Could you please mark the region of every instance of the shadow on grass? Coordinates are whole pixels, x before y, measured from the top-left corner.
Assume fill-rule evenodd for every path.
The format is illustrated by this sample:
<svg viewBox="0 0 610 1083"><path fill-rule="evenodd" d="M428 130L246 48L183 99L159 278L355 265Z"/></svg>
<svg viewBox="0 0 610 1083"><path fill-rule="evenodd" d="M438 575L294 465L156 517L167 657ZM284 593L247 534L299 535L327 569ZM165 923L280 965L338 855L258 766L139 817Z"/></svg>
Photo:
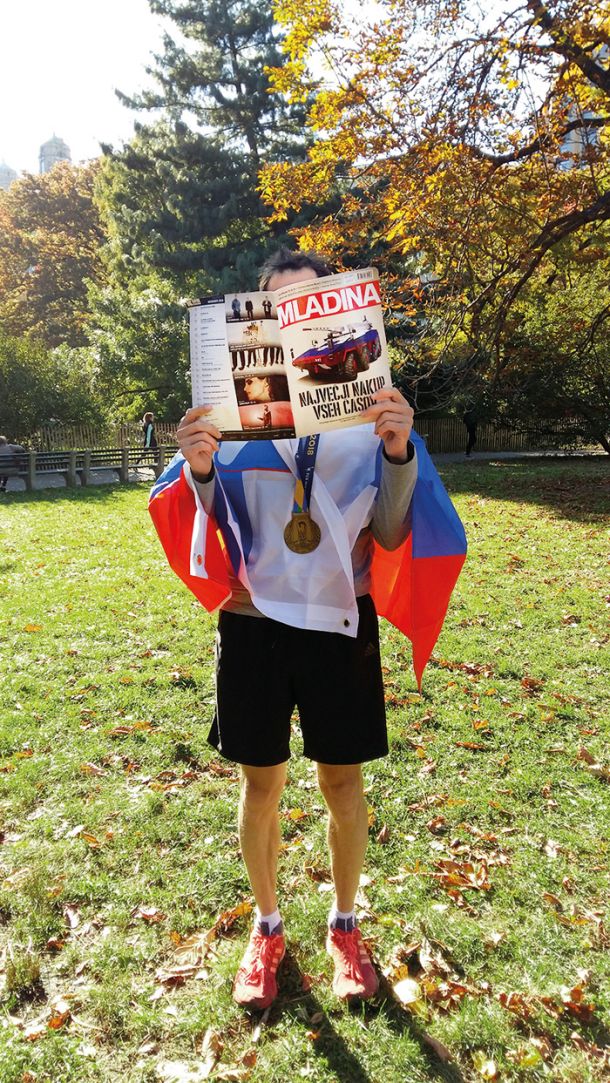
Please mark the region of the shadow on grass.
<svg viewBox="0 0 610 1083"><path fill-rule="evenodd" d="M325 1062L328 1068L341 1083L375 1083L341 1035L336 1032L332 1020L324 1010L312 991L304 991L304 976L293 954L287 950L280 973L280 994L269 1015L268 1024L273 1025L284 1013L318 1035L312 1042L312 1053ZM378 974L380 981L380 992L373 1002L359 1003L348 1010L362 1015L365 1022L382 1015L396 1035L407 1032L411 1038L419 1044L428 1062L428 1079L433 1083L463 1083L464 1077L457 1067L442 1060L431 1039L413 1017L409 1016L393 998L390 987L384 977Z"/></svg>
<svg viewBox="0 0 610 1083"><path fill-rule="evenodd" d="M498 460L479 465L475 462L440 465L439 471L451 495L468 494L502 500L546 506L560 517L586 523L601 521L610 513L610 458L608 461L582 460L567 463L562 461L544 462L531 462Z"/></svg>

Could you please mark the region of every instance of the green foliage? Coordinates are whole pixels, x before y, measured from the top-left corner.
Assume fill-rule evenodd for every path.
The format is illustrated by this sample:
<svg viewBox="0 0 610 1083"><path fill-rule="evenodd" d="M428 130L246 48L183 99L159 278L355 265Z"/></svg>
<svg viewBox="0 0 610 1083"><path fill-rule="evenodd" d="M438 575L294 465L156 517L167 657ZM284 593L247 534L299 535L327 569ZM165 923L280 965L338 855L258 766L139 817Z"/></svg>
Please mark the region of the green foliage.
<svg viewBox="0 0 610 1083"><path fill-rule="evenodd" d="M41 425L53 420L68 424L99 419L100 408L94 388L94 368L90 353L86 348L59 347L50 351L38 340L27 338L13 338L0 332L0 430L12 440L25 440Z"/></svg>
<svg viewBox="0 0 610 1083"><path fill-rule="evenodd" d="M95 323L90 333L96 360L96 383L106 403L109 416L118 419L141 417L145 410L152 410L158 419L177 420L190 400L188 345L188 330L185 308L177 302L175 289L163 276L152 273L136 275L122 287L113 277L104 288L92 290L91 297L95 312Z"/></svg>

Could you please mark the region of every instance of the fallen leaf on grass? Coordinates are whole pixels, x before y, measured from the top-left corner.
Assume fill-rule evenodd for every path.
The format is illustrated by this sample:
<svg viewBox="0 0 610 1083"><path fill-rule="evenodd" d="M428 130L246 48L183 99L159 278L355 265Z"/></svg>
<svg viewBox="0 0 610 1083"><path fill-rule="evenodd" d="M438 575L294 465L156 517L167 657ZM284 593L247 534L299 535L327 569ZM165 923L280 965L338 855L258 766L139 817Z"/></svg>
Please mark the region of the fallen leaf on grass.
<svg viewBox="0 0 610 1083"><path fill-rule="evenodd" d="M42 630L42 625L32 623L28 623L23 627L22 631L29 633L33 633Z"/></svg>
<svg viewBox="0 0 610 1083"><path fill-rule="evenodd" d="M66 922L72 930L78 927L80 923L80 914L77 907L69 904L64 906L63 912Z"/></svg>
<svg viewBox="0 0 610 1083"><path fill-rule="evenodd" d="M572 1032L570 1039L573 1044L580 1050L588 1056L601 1061L602 1066L610 1069L610 1049L604 1049L599 1047L593 1043L587 1041L577 1032Z"/></svg>
<svg viewBox="0 0 610 1083"><path fill-rule="evenodd" d="M444 859L436 863L436 868L441 871L431 874L437 878L443 887L457 887L463 889L490 890L491 886L488 875L488 870L486 862L482 861L478 867L470 862L459 863L448 859Z"/></svg>
<svg viewBox="0 0 610 1083"><path fill-rule="evenodd" d="M558 911L562 911L563 905L560 899L555 895L549 892L544 892L542 896L545 902L549 903L554 909Z"/></svg>
<svg viewBox="0 0 610 1083"><path fill-rule="evenodd" d="M166 920L166 915L157 908L152 906L148 907L142 906L137 906L130 913L131 918L140 918L148 924L154 924Z"/></svg>
<svg viewBox="0 0 610 1083"><path fill-rule="evenodd" d="M198 980L206 980L209 975L203 967L203 962L211 952L213 943L218 937L227 933L239 918L251 912L253 905L246 900L235 907L222 913L210 929L202 933L197 933L183 939L176 933L169 934L176 945L174 955L175 963L169 967L157 969L155 979L160 983L148 999L154 1003L170 989L183 985L185 981L194 978Z"/></svg>
<svg viewBox="0 0 610 1083"><path fill-rule="evenodd" d="M498 997L499 1002L503 1007L511 1012L523 1021L529 1020L534 1013L534 1006L531 999L517 992L507 993L501 992Z"/></svg>
<svg viewBox="0 0 610 1083"><path fill-rule="evenodd" d="M604 781L610 781L610 767L597 762L596 757L588 751L585 747L581 746L577 755L578 759L584 762L589 773Z"/></svg>
<svg viewBox="0 0 610 1083"><path fill-rule="evenodd" d="M427 829L434 835L439 835L445 833L448 828L448 823L446 817L439 815L430 820L426 825Z"/></svg>
<svg viewBox="0 0 610 1083"><path fill-rule="evenodd" d="M2 884L6 888L13 890L19 889L29 878L31 874L31 870L30 867L25 866L16 870L3 880Z"/></svg>
<svg viewBox="0 0 610 1083"><path fill-rule="evenodd" d="M412 803L408 806L408 811L425 811L430 808L443 805L449 802L449 794L438 794L436 795L430 795L426 797L421 801Z"/></svg>
<svg viewBox="0 0 610 1083"><path fill-rule="evenodd" d="M308 878L317 883L327 883L331 881L331 875L329 870L322 866L315 864L306 864L304 867L304 871Z"/></svg>
<svg viewBox="0 0 610 1083"><path fill-rule="evenodd" d="M418 773L418 777L421 777L427 774L431 774L435 772L437 767L437 761L428 761L423 764L419 772Z"/></svg>
<svg viewBox="0 0 610 1083"><path fill-rule="evenodd" d="M526 676L522 678L521 683L520 681L522 687L528 695L533 695L540 691L544 685L544 680Z"/></svg>
<svg viewBox="0 0 610 1083"><path fill-rule="evenodd" d="M460 671L465 673L471 678L481 676L487 678L493 677L493 669L488 663L474 663L468 662L458 663L443 659L439 660L435 659L436 664L443 668L455 671Z"/></svg>
<svg viewBox="0 0 610 1083"><path fill-rule="evenodd" d="M71 1008L67 1001L61 997L56 997L51 1003L51 1014L47 1024L48 1028L55 1030L62 1028L69 1020L71 1016Z"/></svg>
<svg viewBox="0 0 610 1083"><path fill-rule="evenodd" d="M505 939L507 935L505 931L492 931L485 937L484 944L487 950L495 950L499 945Z"/></svg>
<svg viewBox="0 0 610 1083"><path fill-rule="evenodd" d="M38 1019L30 1022L23 1027L23 1037L28 1041L33 1042L38 1040L47 1033L46 1021L43 1019Z"/></svg>
<svg viewBox="0 0 610 1083"><path fill-rule="evenodd" d="M79 836L93 849L97 849L101 847L101 844L97 837L90 833L83 830Z"/></svg>
<svg viewBox="0 0 610 1083"><path fill-rule="evenodd" d="M384 845L388 843L390 838L390 830L387 824L384 824L378 833L376 837L376 841L380 844Z"/></svg>
<svg viewBox="0 0 610 1083"><path fill-rule="evenodd" d="M587 1003L584 999L584 988L582 984L571 988L563 987L560 992L561 1001L565 1009L585 1023L589 1023L594 1019L595 1006L591 1003Z"/></svg>
<svg viewBox="0 0 610 1083"><path fill-rule="evenodd" d="M46 941L46 946L49 951L61 951L65 946L66 941L61 939L57 937L51 937Z"/></svg>
<svg viewBox="0 0 610 1083"><path fill-rule="evenodd" d="M206 1080L213 1071L222 1054L223 1048L223 1043L219 1033L208 1027L201 1044L200 1053L203 1059L203 1064L201 1067L201 1078Z"/></svg>
<svg viewBox="0 0 610 1083"><path fill-rule="evenodd" d="M104 769L93 763L87 762L83 764L82 763L80 768L81 772L92 775L101 776L105 774Z"/></svg>

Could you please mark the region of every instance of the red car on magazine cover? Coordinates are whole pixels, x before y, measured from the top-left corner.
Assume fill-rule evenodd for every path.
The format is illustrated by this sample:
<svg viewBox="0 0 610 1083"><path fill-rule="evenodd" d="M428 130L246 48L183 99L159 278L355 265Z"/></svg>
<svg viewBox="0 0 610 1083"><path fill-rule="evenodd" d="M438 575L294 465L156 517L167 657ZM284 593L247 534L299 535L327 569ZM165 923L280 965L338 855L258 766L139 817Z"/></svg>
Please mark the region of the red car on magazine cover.
<svg viewBox="0 0 610 1083"><path fill-rule="evenodd" d="M367 370L371 362L376 360L381 354L381 344L378 332L367 320L361 328L350 327L333 330L325 328L304 328L304 330L323 331L325 336L322 342L314 345L291 361L293 365L312 376L320 378L329 377L336 379L355 380L359 371Z"/></svg>

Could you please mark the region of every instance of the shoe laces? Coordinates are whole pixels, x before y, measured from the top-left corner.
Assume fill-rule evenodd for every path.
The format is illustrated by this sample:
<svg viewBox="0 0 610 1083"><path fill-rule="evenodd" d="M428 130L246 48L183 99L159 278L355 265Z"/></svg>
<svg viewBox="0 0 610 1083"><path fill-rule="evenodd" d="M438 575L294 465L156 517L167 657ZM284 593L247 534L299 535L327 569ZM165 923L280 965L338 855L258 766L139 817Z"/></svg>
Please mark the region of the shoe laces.
<svg viewBox="0 0 610 1083"><path fill-rule="evenodd" d="M278 937L255 932L252 936L250 941L251 957L248 963L248 971L245 979L246 983L257 985L264 973L270 969L276 949Z"/></svg>
<svg viewBox="0 0 610 1083"><path fill-rule="evenodd" d="M360 949L360 943L361 937L357 929L347 932L337 929L333 929L333 936L339 949L344 957L347 971L350 977L357 979L361 977L362 971L362 965Z"/></svg>

